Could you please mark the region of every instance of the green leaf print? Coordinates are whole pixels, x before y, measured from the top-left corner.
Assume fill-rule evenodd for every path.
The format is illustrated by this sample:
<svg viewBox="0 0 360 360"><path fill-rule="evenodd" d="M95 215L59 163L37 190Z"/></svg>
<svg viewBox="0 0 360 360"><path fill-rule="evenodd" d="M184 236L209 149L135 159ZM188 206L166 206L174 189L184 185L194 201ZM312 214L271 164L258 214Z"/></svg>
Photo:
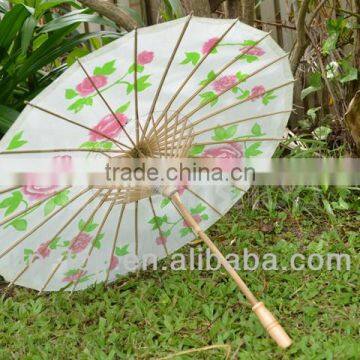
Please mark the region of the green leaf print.
<svg viewBox="0 0 360 360"><path fill-rule="evenodd" d="M115 252L116 256L124 256L128 254L129 254L128 248L129 246L129 244L126 245L122 247L116 247Z"/></svg>
<svg viewBox="0 0 360 360"><path fill-rule="evenodd" d="M163 208L167 206L171 201L169 198L164 198L161 202L160 207Z"/></svg>
<svg viewBox="0 0 360 360"><path fill-rule="evenodd" d="M96 76L103 76L110 75L116 71L116 69L114 65L115 64L115 60L113 60L111 61L106 63L101 67L96 67L94 70L93 74Z"/></svg>
<svg viewBox="0 0 360 360"><path fill-rule="evenodd" d="M101 240L104 238L105 234L103 233L98 235L94 238L93 243L94 247L98 249L102 248L101 247Z"/></svg>
<svg viewBox="0 0 360 360"><path fill-rule="evenodd" d="M198 62L200 59L201 55L197 52L186 52L185 55L185 59L180 63L182 64L186 64L190 63L195 66Z"/></svg>
<svg viewBox="0 0 360 360"><path fill-rule="evenodd" d="M20 205L23 201L23 195L20 191L16 191L11 194L11 196L5 199L0 202L0 209L6 209L4 216L8 216L12 214L15 210L17 210Z"/></svg>
<svg viewBox="0 0 360 360"><path fill-rule="evenodd" d="M11 140L6 150L12 150L17 149L28 143L28 141L22 139L23 131L21 131L14 135L14 136Z"/></svg>
<svg viewBox="0 0 360 360"><path fill-rule="evenodd" d="M128 102L122 105L117 109L116 109L115 113L125 113L127 109L128 109L130 105L130 101L128 101Z"/></svg>
<svg viewBox="0 0 360 360"><path fill-rule="evenodd" d="M191 208L190 210L192 215L196 215L199 214L205 210L206 210L206 207L202 204L198 204L195 208Z"/></svg>
<svg viewBox="0 0 360 360"><path fill-rule="evenodd" d="M81 219L79 222L78 227L81 232L83 231L84 232L89 233L95 230L98 226L98 224L94 223L93 220L92 220L87 223L83 220Z"/></svg>
<svg viewBox="0 0 360 360"><path fill-rule="evenodd" d="M137 90L140 92L144 91L146 89L151 86L151 83L147 81L150 77L152 75L145 75L143 76L138 78L137 83Z"/></svg>
<svg viewBox="0 0 360 360"><path fill-rule="evenodd" d="M65 98L68 99L72 99L76 97L77 96L78 96L77 90L76 92L74 89L66 89L65 94Z"/></svg>
<svg viewBox="0 0 360 360"><path fill-rule="evenodd" d="M139 64L137 64L137 72L139 73L143 72L144 68L144 66ZM129 67L128 72L129 73L133 73L135 70L135 64L133 64Z"/></svg>
<svg viewBox="0 0 360 360"><path fill-rule="evenodd" d="M188 155L191 156L195 156L200 154L204 151L205 145L194 145L189 151Z"/></svg>
<svg viewBox="0 0 360 360"><path fill-rule="evenodd" d="M92 106L93 104L93 99L90 97L86 97L88 98L83 98L79 99L68 107L67 109L76 113L80 112L85 106Z"/></svg>
<svg viewBox="0 0 360 360"><path fill-rule="evenodd" d="M245 157L247 158L257 156L263 153L259 148L261 147L261 142L255 142L246 148L245 153Z"/></svg>
<svg viewBox="0 0 360 360"><path fill-rule="evenodd" d="M207 78L206 79L201 81L200 84L202 86L208 85L210 83L214 80L216 79L216 73L212 70L207 74Z"/></svg>
<svg viewBox="0 0 360 360"><path fill-rule="evenodd" d="M200 96L202 99L200 104L204 105L205 104L210 103L211 106L213 106L217 103L218 99L218 97L216 93L212 91L207 91L209 92L205 92L201 94L200 95Z"/></svg>
<svg viewBox="0 0 360 360"><path fill-rule="evenodd" d="M255 123L252 128L251 131L252 135L256 136L260 136L264 135L261 130L261 126L257 123Z"/></svg>
<svg viewBox="0 0 360 360"><path fill-rule="evenodd" d="M237 126L235 125L233 125L226 128L224 127L219 127L214 130L214 135L212 138L213 140L218 141L226 140L231 138L235 135L237 130Z"/></svg>
<svg viewBox="0 0 360 360"><path fill-rule="evenodd" d="M277 96L273 94L274 92L275 91L270 91L265 93L262 99L262 101L264 105L268 105L271 100L276 98Z"/></svg>
<svg viewBox="0 0 360 360"><path fill-rule="evenodd" d="M15 230L20 231L25 231L27 228L28 223L27 222L25 219L20 218L16 218L16 219L12 221L9 225L13 227L14 227Z"/></svg>

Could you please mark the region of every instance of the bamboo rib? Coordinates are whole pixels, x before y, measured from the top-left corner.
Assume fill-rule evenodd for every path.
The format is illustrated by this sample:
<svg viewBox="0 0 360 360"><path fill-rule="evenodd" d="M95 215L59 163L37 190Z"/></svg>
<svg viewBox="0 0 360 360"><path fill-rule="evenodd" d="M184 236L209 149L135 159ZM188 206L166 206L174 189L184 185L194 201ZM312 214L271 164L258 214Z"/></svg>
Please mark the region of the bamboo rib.
<svg viewBox="0 0 360 360"><path fill-rule="evenodd" d="M237 120L222 124L221 126L220 124L195 132L194 135L195 137L207 132L217 129L219 126L223 127L227 127L233 125L240 124L248 121L265 118L266 117L278 115L281 114L290 113L294 110L290 109L292 110L287 110L270 113L260 115L242 119ZM193 127L191 126L193 125L189 125L186 129Z"/></svg>
<svg viewBox="0 0 360 360"><path fill-rule="evenodd" d="M157 121L159 124L167 112L170 110L171 106L180 93L195 73L211 53L210 51L203 55L203 56L196 65L173 95L169 102L165 107L163 111ZM220 43L236 24L237 23L239 19L236 19L217 40L214 45L214 49Z"/></svg>
<svg viewBox="0 0 360 360"><path fill-rule="evenodd" d="M114 111L97 87L95 83L83 65L79 59L77 59L77 61L79 65L85 74L88 80L89 80L96 91L98 95L101 99L114 118L121 128L122 130L129 140L134 147L136 146L133 140L129 135L125 128L118 119Z"/></svg>
<svg viewBox="0 0 360 360"><path fill-rule="evenodd" d="M216 207L210 204L210 203L197 193L188 186L186 186L185 189L187 190L201 201L203 202L208 206L216 213L220 216L222 217L223 215Z"/></svg>
<svg viewBox="0 0 360 360"><path fill-rule="evenodd" d="M24 214L36 207L41 205L42 204L46 201L54 197L60 193L70 188L72 186L68 186L64 188L50 195L50 196L40 200L36 202L24 210L22 210L8 217L0 222L0 226L2 226L7 223Z"/></svg>
<svg viewBox="0 0 360 360"><path fill-rule="evenodd" d="M0 152L0 155L9 155L30 154L39 154L48 153L69 152L89 152L100 153L108 158L112 158L107 154L110 153L125 153L124 151L120 150L108 150L92 149L88 149L66 148L68 149L65 148L61 149L49 149L29 150L7 151Z"/></svg>
<svg viewBox="0 0 360 360"><path fill-rule="evenodd" d="M247 76L243 79L239 80L230 88L224 90L217 95L217 99L218 99L222 96L228 92L232 90L232 88L244 82L250 78L254 76L265 69L273 65L287 57L288 57L288 53L270 62L264 66L258 69ZM199 105L194 109L188 113L183 116L186 117L190 118L203 108L208 105L211 101L212 100L207 100ZM187 103L186 104L185 106L181 106L174 112L176 113L180 113L190 101L192 101L198 93L194 96L192 96L183 104ZM167 130L172 130L174 126L172 126ZM251 99L251 96L247 98L243 100ZM204 87L208 86L210 84L206 84ZM270 91L269 89L267 92Z"/></svg>
<svg viewBox="0 0 360 360"><path fill-rule="evenodd" d="M135 255L138 256L139 252L139 237L138 218L138 205L139 201L137 199L135 202Z"/></svg>
<svg viewBox="0 0 360 360"><path fill-rule="evenodd" d="M285 138L266 138L255 137L251 138L245 138L233 140L215 141L203 142L193 143L194 147L196 145L213 145L227 143L234 143L245 142L249 142L260 141L258 142L267 141L282 141L287 139Z"/></svg>
<svg viewBox="0 0 360 360"><path fill-rule="evenodd" d="M187 123L188 123L188 119L187 118L184 122L183 120L183 124L180 135L180 138L177 144L176 158L177 157L179 157L181 153L180 153L182 142L183 144L184 136L185 132Z"/></svg>
<svg viewBox="0 0 360 360"><path fill-rule="evenodd" d="M114 256L116 245L119 236L120 230L120 229L124 213L126 206L126 204L125 203L122 207L118 222L116 228L115 235L113 241L111 252L109 260L109 265L106 274L105 280L105 284L107 284L109 279L111 264L112 257Z"/></svg>
<svg viewBox="0 0 360 360"><path fill-rule="evenodd" d="M107 221L109 216L115 205L116 201L116 199L111 202L111 203L97 231L94 239L88 252L87 256L84 261L80 268L82 271L86 267L90 258L95 247L95 243L94 241L101 233ZM74 292L80 280L80 278L78 278L75 282L73 286L73 288L71 292L72 293Z"/></svg>
<svg viewBox="0 0 360 360"><path fill-rule="evenodd" d="M110 137L103 133L76 122L61 115L53 112L49 110L29 102L24 102L28 105L39 110L49 114L55 117L82 128L89 131L97 134L107 139L112 142L121 150L124 150L120 147L122 146L128 149L132 148L127 145L122 143Z"/></svg>
<svg viewBox="0 0 360 360"><path fill-rule="evenodd" d="M178 107L169 119L170 123L173 119L175 115L180 115L181 111L202 91L207 87L215 80L225 71L236 62L242 59L246 54L247 53L242 53L233 58L227 63L217 72L216 71L214 79L210 82L207 82L202 85L186 100ZM270 35L268 32L265 36L260 39L253 45L249 47L249 51L252 48L256 46L260 43ZM240 80L233 86L236 86L250 77L250 75L245 79ZM164 125L160 128L161 131L164 126ZM222 93L218 95L221 97ZM223 92L224 93L227 91Z"/></svg>
<svg viewBox="0 0 360 360"><path fill-rule="evenodd" d="M67 256L68 252L68 250L67 250L59 262L51 273L50 275L47 279L45 283L40 290L39 293L40 294L44 291L62 264L65 260ZM84 226L85 227L87 226L94 217L105 201L105 198L102 198L98 205L96 207L93 211L90 216L87 220ZM82 207L75 217L89 204L96 198L102 190L101 188L83 207ZM75 236L71 242L69 247L71 247L76 239L78 235L76 236ZM70 222L71 223L74 218L72 218ZM109 190L108 193L109 193L113 190Z"/></svg>
<svg viewBox="0 0 360 360"><path fill-rule="evenodd" d="M154 113L156 105L158 99L164 83L170 68L172 64L178 49L192 17L192 13L188 17L187 21L186 21L177 41L175 46L170 57L164 72L161 79L151 106L148 117L145 123L144 131L144 135L146 136L148 127L150 123L150 118L153 113ZM142 139L143 141L143 136Z"/></svg>
<svg viewBox="0 0 360 360"><path fill-rule="evenodd" d="M209 119L210 118L220 114L232 108L237 106L250 100L252 100L252 96L242 100L239 100L220 109L208 114L201 118L191 123L191 128L193 128L202 122ZM295 82L297 80L292 80L290 81L285 83L269 89L265 92L265 94L279 89L283 87L287 86ZM185 116L188 117L188 115Z"/></svg>
<svg viewBox="0 0 360 360"><path fill-rule="evenodd" d="M157 215L154 206L153 201L151 196L148 198L149 200L152 211L153 215L157 220ZM158 227L159 235L161 238L165 238L164 235L163 230L162 232L161 225L160 227L157 223ZM166 243L163 244L163 245L166 256L170 255L169 254Z"/></svg>
<svg viewBox="0 0 360 360"><path fill-rule="evenodd" d="M20 189L22 186L13 186L15 187L8 188L0 191L0 195L5 194L5 193Z"/></svg>
<svg viewBox="0 0 360 360"><path fill-rule="evenodd" d="M29 237L44 225L55 216L64 208L62 207L61 207L44 219L41 223L36 226L30 231L27 233L21 238L15 242L9 247L0 254L0 259L1 259L5 256L17 246L27 239Z"/></svg>
<svg viewBox="0 0 360 360"><path fill-rule="evenodd" d="M179 116L177 116L176 119L175 125L174 136L172 138L171 150L170 157L173 157L174 154L174 150L176 139L177 130L179 122Z"/></svg>
<svg viewBox="0 0 360 360"><path fill-rule="evenodd" d="M134 33L134 89L135 107L135 111L136 131L136 143L138 146L139 142L139 116L138 97L138 79L137 68L138 64L137 60L138 54L138 33L137 28L135 28Z"/></svg>
<svg viewBox="0 0 360 360"><path fill-rule="evenodd" d="M11 288L14 284L15 282L19 280L22 275L30 268L31 264L33 264L36 258L36 254L34 254L30 262L20 271L12 281L8 284L7 288ZM67 207L76 200L87 192L90 191L91 187L88 187L88 188L82 191L70 200L64 205L61 207L59 212ZM57 237L56 235L54 238L50 240L50 242L54 240L53 239ZM43 223L42 226L44 225Z"/></svg>

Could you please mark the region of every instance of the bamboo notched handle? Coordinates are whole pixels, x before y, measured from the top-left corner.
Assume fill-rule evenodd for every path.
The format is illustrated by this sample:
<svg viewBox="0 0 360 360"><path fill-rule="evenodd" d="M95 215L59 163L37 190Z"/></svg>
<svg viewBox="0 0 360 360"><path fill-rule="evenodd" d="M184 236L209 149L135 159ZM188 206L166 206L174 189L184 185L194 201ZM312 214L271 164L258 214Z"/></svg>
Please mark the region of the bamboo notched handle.
<svg viewBox="0 0 360 360"><path fill-rule="evenodd" d="M259 302L254 305L252 309L259 319L262 324L269 334L278 345L279 347L284 348L289 347L292 343L291 339L273 315L265 306L263 302Z"/></svg>

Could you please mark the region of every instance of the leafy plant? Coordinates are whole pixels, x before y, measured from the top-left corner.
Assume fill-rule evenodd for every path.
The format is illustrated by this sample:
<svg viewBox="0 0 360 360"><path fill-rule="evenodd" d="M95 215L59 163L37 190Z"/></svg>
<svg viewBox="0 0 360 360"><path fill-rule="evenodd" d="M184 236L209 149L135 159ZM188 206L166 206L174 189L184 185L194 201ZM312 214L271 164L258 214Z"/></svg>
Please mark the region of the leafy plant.
<svg viewBox="0 0 360 360"><path fill-rule="evenodd" d="M64 61L69 53L72 57L72 62L77 57L87 54L90 50L90 41L100 38L107 42L121 35L117 32L103 31L85 34L80 34L77 30L81 23L89 22L116 28L114 23L95 14L90 9L82 9L73 0L38 0L13 0L12 10L7 1L1 0L0 5L0 13L4 14L0 22L0 86L1 90L0 97L0 132L4 133L15 120L24 105L24 101L33 98L66 69L67 65ZM77 9L71 12L69 5ZM71 54L75 50L76 54Z"/></svg>

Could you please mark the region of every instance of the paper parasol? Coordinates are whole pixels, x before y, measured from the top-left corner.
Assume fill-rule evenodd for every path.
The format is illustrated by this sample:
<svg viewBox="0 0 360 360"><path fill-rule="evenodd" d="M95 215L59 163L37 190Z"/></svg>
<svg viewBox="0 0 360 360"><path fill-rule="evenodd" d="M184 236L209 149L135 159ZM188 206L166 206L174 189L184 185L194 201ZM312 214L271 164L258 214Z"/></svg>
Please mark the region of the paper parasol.
<svg viewBox="0 0 360 360"><path fill-rule="evenodd" d="M105 165L110 157L147 157L166 158L191 156L216 158L271 157L283 135L292 105L293 80L287 56L268 34L237 21L189 17L133 31L77 62L30 103L0 143L1 156L52 158L66 168L74 157L103 159ZM128 256L143 257L149 253L161 259L199 236L209 246L249 300L264 326L281 347L287 347L292 342L270 313L254 296L204 232L230 209L244 193L232 184L214 187L207 184L193 185L172 189L131 191L125 187L114 187L45 186L29 184L0 190L0 274L10 283L44 291L56 291L67 286L66 290L79 290L100 282L111 282L129 271L124 265Z"/></svg>

